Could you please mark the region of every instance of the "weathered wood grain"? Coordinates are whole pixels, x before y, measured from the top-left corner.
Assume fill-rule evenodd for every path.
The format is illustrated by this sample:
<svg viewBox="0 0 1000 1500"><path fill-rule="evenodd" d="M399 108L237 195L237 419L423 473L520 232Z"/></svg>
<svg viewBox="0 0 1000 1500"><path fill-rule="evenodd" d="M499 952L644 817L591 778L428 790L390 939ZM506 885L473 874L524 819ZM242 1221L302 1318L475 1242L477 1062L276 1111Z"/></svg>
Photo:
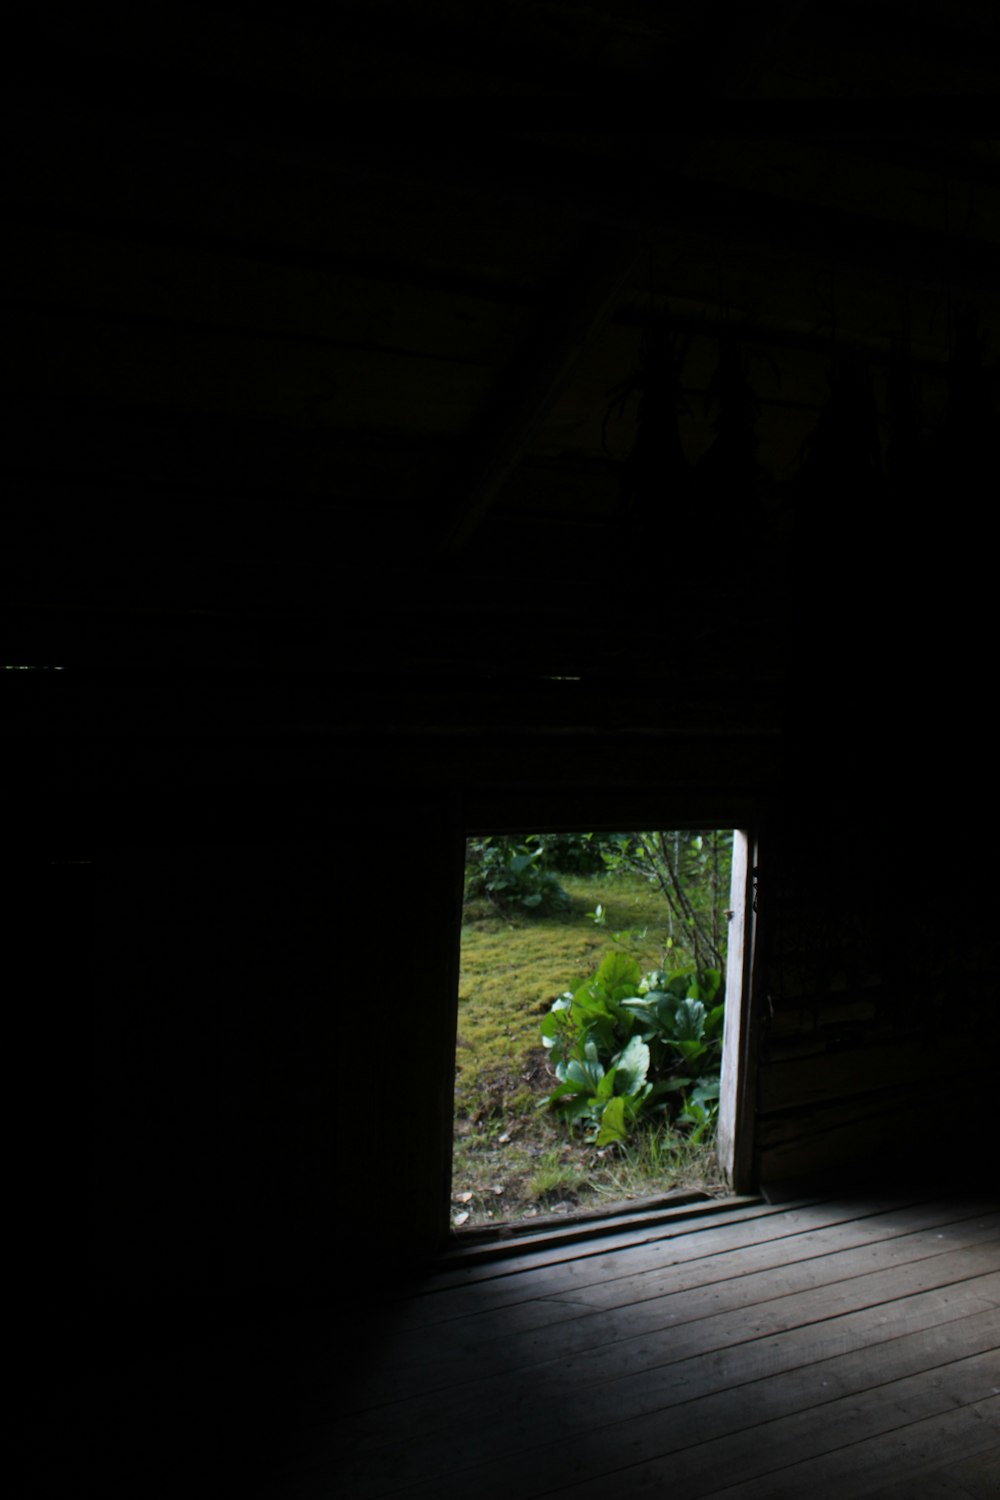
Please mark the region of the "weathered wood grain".
<svg viewBox="0 0 1000 1500"><path fill-rule="evenodd" d="M893 1454L889 1461L893 1472L898 1474L899 1468L911 1471L873 1489L868 1486L877 1482L878 1460L871 1464L868 1474L856 1474L852 1483L856 1493L868 1496L870 1500L912 1500L919 1484L919 1500L995 1500L1000 1491L1000 1439L974 1452L981 1434L965 1420L950 1432L944 1420L917 1434L916 1453Z"/></svg>
<svg viewBox="0 0 1000 1500"><path fill-rule="evenodd" d="M843 1435L845 1447L790 1465L748 1484L727 1484L704 1500L800 1500L804 1493L818 1500L837 1500L845 1494L868 1497L891 1477L911 1497L924 1497L923 1480L927 1469L948 1453L957 1464L971 1455L988 1457L994 1475L997 1471L996 1453L1000 1426L1000 1397L994 1395L968 1401L962 1400L970 1386L956 1382L954 1391L938 1385L938 1399L944 1403L944 1410L922 1415L934 1401L934 1387L920 1389L917 1383L900 1393L899 1424L869 1437L863 1436L866 1424L862 1422L853 1440L840 1424L830 1428L829 1440ZM992 1500L996 1489L980 1490L986 1500ZM992 1357L992 1370L996 1369L996 1356ZM951 1493L962 1495L961 1487Z"/></svg>
<svg viewBox="0 0 1000 1500"><path fill-rule="evenodd" d="M957 1237L973 1240L965 1249L934 1254L934 1244L905 1244L908 1237L844 1254L819 1255L813 1262L782 1266L680 1296L672 1327L664 1324L669 1297L592 1318L588 1315L536 1332L529 1328L518 1334L515 1316L509 1334L478 1344L474 1337L443 1368L434 1361L435 1342L430 1342L420 1376L407 1379L405 1356L398 1365L390 1352L384 1380L377 1378L366 1395L390 1417L394 1443L406 1446L436 1425L478 1442L492 1425L509 1436L523 1424L525 1390L566 1438L610 1417L618 1405L625 1414L635 1409L637 1374L645 1393L672 1388L676 1364L713 1351L730 1350L856 1314L863 1309L904 1302L945 1287L963 1287L973 1295L996 1293L1000 1251L996 1238L981 1241L973 1230ZM370 1422L364 1418L352 1427L354 1440L381 1445L385 1439L381 1415ZM573 1391L564 1411L559 1393ZM871 1250L876 1269L863 1269ZM983 1233L996 1234L995 1226L987 1225ZM906 1261L923 1248L921 1259Z"/></svg>
<svg viewBox="0 0 1000 1500"><path fill-rule="evenodd" d="M524 1303L481 1312L435 1326L432 1335L424 1328L398 1333L393 1345L393 1389L399 1396L411 1380L420 1388L427 1380L446 1386L450 1368L496 1374L530 1364L537 1355L571 1348L579 1340L599 1346L605 1339L627 1338L632 1327L653 1328L660 1313L681 1297L684 1313L696 1319L706 1305L713 1314L721 1310L718 1290L724 1282L727 1305L752 1305L768 1273L784 1271L786 1290L831 1283L860 1267L866 1272L941 1253L950 1247L979 1242L982 1235L994 1236L1000 1223L1000 1214L945 1224L933 1219L930 1230L919 1228L920 1214L892 1216L890 1223L853 1223L726 1253L720 1249L703 1259L685 1260L684 1254L666 1256L663 1266L562 1292L556 1291Z"/></svg>
<svg viewBox="0 0 1000 1500"><path fill-rule="evenodd" d="M550 1247L460 1271L446 1271L429 1279L427 1291L406 1305L406 1321L426 1324L536 1297L542 1289L548 1295L661 1268L666 1264L689 1258L699 1259L752 1246L785 1241L835 1225L870 1221L876 1237L910 1221L903 1217L910 1211L926 1215L926 1223L960 1222L984 1210L992 1211L992 1201L943 1203L925 1208L913 1196L896 1198L860 1197L846 1200L760 1205L708 1212L704 1218L688 1209L677 1221L630 1236L626 1234L592 1241L582 1246ZM531 1271L530 1283L519 1275Z"/></svg>
<svg viewBox="0 0 1000 1500"><path fill-rule="evenodd" d="M777 1064L761 1069L759 1104L763 1113L840 1098L878 1092L901 1082L931 1082L939 1065L939 1056L921 1040L906 1040L893 1044L846 1050L788 1064Z"/></svg>
<svg viewBox="0 0 1000 1500"><path fill-rule="evenodd" d="M893 1434L918 1432L955 1411L986 1402L972 1427L947 1428L964 1453L975 1452L980 1421L992 1421L1000 1378L1000 1209L991 1203L880 1203L792 1207L785 1218L749 1214L743 1221L675 1236L670 1242L579 1258L582 1281L574 1288L567 1263L530 1266L528 1257L506 1275L462 1285L462 1272L430 1299L464 1309L453 1319L401 1327L385 1346L383 1366L357 1394L352 1410L313 1424L290 1471L291 1495L319 1495L334 1470L358 1500L405 1491L411 1500L476 1493L493 1500L515 1492L529 1496L644 1493L678 1482L697 1496L755 1483L790 1496L806 1471L831 1488L857 1452L865 1485L885 1485L888 1456L904 1450ZM634 1254L678 1253L670 1265L630 1267ZM490 1296L503 1284L506 1303L493 1304ZM478 1314L469 1298L485 1298Z"/></svg>
<svg viewBox="0 0 1000 1500"><path fill-rule="evenodd" d="M443 1497L473 1492L487 1500L500 1500L514 1488L526 1496L541 1495L603 1474L617 1484L633 1468L674 1458L687 1484L697 1493L708 1471L738 1472L729 1453L714 1451L715 1443L737 1444L752 1467L795 1452L782 1432L767 1433L767 1426L798 1418L794 1441L804 1446L822 1442L827 1421L834 1425L844 1410L850 1423L851 1400L868 1407L881 1400L881 1390L939 1372L950 1396L959 1386L951 1377L982 1355L987 1363L977 1367L979 1381L990 1381L990 1360L1000 1346L1000 1309L994 1307L932 1328L924 1328L773 1375L761 1368L749 1382L728 1384L700 1396L679 1381L669 1402L654 1410L628 1413L610 1403L603 1418L582 1431L523 1449L519 1444L529 1427L448 1433L442 1442L396 1447L385 1453L393 1483L413 1481L415 1450L425 1464L426 1481L414 1487L412 1500L428 1500L436 1484ZM380 1493L373 1466L369 1480L376 1487L369 1492L363 1474L357 1477L358 1493ZM545 1413L533 1425L538 1437L545 1435ZM463 1455L472 1459L466 1468L459 1467Z"/></svg>
<svg viewBox="0 0 1000 1500"><path fill-rule="evenodd" d="M765 1288L711 1289L679 1296L675 1307L652 1303L647 1327L626 1312L567 1320L557 1326L510 1335L511 1350L495 1347L478 1358L474 1349L462 1360L425 1363L408 1373L405 1368L374 1382L371 1397L380 1404L413 1400L396 1408L396 1423L416 1434L431 1415L437 1420L447 1411L447 1421L458 1429L470 1422L474 1431L482 1429L484 1403L489 1422L509 1422L520 1410L526 1383L540 1403L558 1405L562 1389L575 1384L582 1364L591 1374L561 1421L570 1433L602 1419L613 1382L627 1407L637 1378L647 1385L657 1371L709 1349L725 1349L915 1294L968 1282L997 1270L1000 1246L994 1241L941 1256L920 1260L826 1284L807 1274L774 1273Z"/></svg>

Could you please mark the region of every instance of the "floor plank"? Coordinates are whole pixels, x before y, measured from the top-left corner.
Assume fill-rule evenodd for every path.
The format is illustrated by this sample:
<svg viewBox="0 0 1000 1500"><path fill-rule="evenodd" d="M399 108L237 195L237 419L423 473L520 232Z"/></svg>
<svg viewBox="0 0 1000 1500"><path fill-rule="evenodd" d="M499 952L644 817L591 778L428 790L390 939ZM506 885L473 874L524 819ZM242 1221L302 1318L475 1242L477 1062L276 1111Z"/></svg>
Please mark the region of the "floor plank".
<svg viewBox="0 0 1000 1500"><path fill-rule="evenodd" d="M359 1498L406 1486L409 1500L476 1494L478 1500L503 1500L512 1494L525 1497L545 1495L569 1483L604 1475L619 1479L619 1471L712 1444L737 1432L749 1433L755 1443L760 1426L800 1413L812 1413L816 1431L825 1430L837 1403L955 1364L959 1350L965 1360L1000 1348L1000 1307L966 1309L962 1317L931 1329L920 1327L877 1344L866 1342L855 1350L765 1375L760 1365L744 1365L741 1378L721 1371L715 1389L708 1388L707 1372L676 1371L672 1389L659 1389L660 1406L625 1416L621 1406L608 1403L602 1420L541 1446L530 1440L545 1428L536 1417L525 1425L463 1434L451 1430L416 1447L412 1442L369 1456L352 1473L351 1492Z"/></svg>
<svg viewBox="0 0 1000 1500"><path fill-rule="evenodd" d="M955 1417L957 1407L978 1406L959 1423L962 1445L986 1430L993 1441L999 1433L1000 1399L990 1394L996 1368L995 1353L978 1356L829 1403L822 1408L766 1421L705 1443L701 1443L614 1471L613 1484L617 1499L676 1490L691 1498L725 1493L727 1500L815 1500L818 1493L859 1494L858 1476L875 1474L882 1482L920 1439L916 1427L932 1418ZM609 1477L580 1476L571 1488L572 1500L597 1500L608 1495ZM920 1451L936 1458L934 1442L922 1444ZM870 1439L880 1439L859 1452L860 1444ZM747 1476L733 1486L733 1475Z"/></svg>
<svg viewBox="0 0 1000 1500"><path fill-rule="evenodd" d="M928 1469L939 1468L945 1455L956 1462L982 1451L995 1451L1000 1435L1000 1396L993 1396L920 1417L920 1406L912 1405L899 1415L907 1419L874 1436L851 1440L846 1433L843 1446L754 1480L711 1491L697 1490L698 1500L802 1500L842 1500L848 1495L857 1500L874 1495L891 1478L911 1500L924 1500L924 1477ZM627 1488L617 1491L623 1495L639 1493ZM993 1500L997 1491L985 1492Z"/></svg>
<svg viewBox="0 0 1000 1500"><path fill-rule="evenodd" d="M678 1287L635 1305L593 1310L585 1304L573 1303L572 1315L553 1325L524 1327L513 1313L508 1334L478 1339L475 1328L465 1329L458 1344L434 1343L416 1357L410 1351L375 1381L368 1395L374 1405L418 1394L427 1398L456 1386L466 1392L470 1383L495 1382L498 1387L529 1369L535 1380L557 1389L579 1359L599 1358L603 1380L636 1373L703 1348L715 1338L718 1348L803 1322L813 1322L899 1295L944 1286L986 1273L997 1264L1000 1245L1000 1215L972 1219L951 1234L936 1230L704 1284L691 1284L689 1276L678 1273Z"/></svg>
<svg viewBox="0 0 1000 1500"><path fill-rule="evenodd" d="M442 1271L428 1277L426 1287L399 1308L399 1327L422 1326L481 1311L492 1305L502 1307L525 1299L524 1271L532 1272L532 1296L605 1280L615 1274L629 1275L662 1264L663 1248L693 1243L695 1255L713 1254L713 1247L728 1248L789 1236L820 1227L925 1205L911 1198L888 1201L875 1199L782 1206L765 1204L735 1212L719 1212L696 1220L682 1220L636 1236L616 1236L607 1241L592 1241L577 1247L546 1248L468 1269ZM959 1205L965 1213L975 1210ZM980 1205L995 1208L995 1202Z"/></svg>
<svg viewBox="0 0 1000 1500"><path fill-rule="evenodd" d="M206 1487L247 1500L512 1500L600 1500L679 1493L687 1500L853 1500L996 1499L1000 1494L1000 1202L870 1198L729 1209L626 1236L618 1224L610 1245L546 1246L502 1264L453 1267L408 1299L379 1303L357 1330L343 1324L343 1303L277 1310L189 1344L182 1339L124 1368L107 1364L53 1443L43 1422L28 1445L35 1494L89 1453L95 1483L61 1492L172 1497Z"/></svg>
<svg viewBox="0 0 1000 1500"><path fill-rule="evenodd" d="M423 1325L407 1320L382 1368L354 1400L354 1411L317 1422L303 1438L281 1494L289 1500L328 1496L331 1472L338 1473L338 1491L359 1500L404 1493L408 1500L561 1496L566 1500L588 1500L600 1493L645 1494L682 1483L685 1494L729 1493L726 1486L775 1483L774 1493L817 1493L797 1473L799 1465L817 1466L815 1484L843 1485L847 1450L857 1448L875 1489L896 1481L891 1436L975 1407L977 1425L944 1424L956 1443L954 1458L989 1452L1000 1380L1000 1204L979 1202L865 1202L795 1206L778 1215L704 1225L660 1242L519 1268L469 1284L458 1279L438 1297L462 1310Z"/></svg>
<svg viewBox="0 0 1000 1500"><path fill-rule="evenodd" d="M495 1313L498 1324L507 1332L514 1318L519 1326L557 1321L567 1314L557 1301L588 1300L588 1289L608 1285L609 1293L593 1292L595 1302L605 1295L609 1305L616 1305L614 1283L647 1275L654 1277L684 1260L708 1260L713 1256L760 1247L765 1258L772 1253L763 1247L774 1244L776 1263L805 1235L840 1226L850 1238L844 1243L857 1243L956 1222L996 1208L996 1204L915 1205L902 1203L888 1208L881 1204L819 1205L795 1210L783 1217L679 1228L657 1240L597 1253L590 1245L585 1255L552 1263L544 1256L537 1264L529 1258L518 1261L515 1270L498 1265L488 1283L458 1284L439 1291L432 1277L430 1291L423 1291L395 1309L393 1325L401 1353L408 1331L419 1345L429 1327L438 1328L435 1338L441 1338L441 1325ZM627 1290L620 1304L631 1300Z"/></svg>
<svg viewBox="0 0 1000 1500"><path fill-rule="evenodd" d="M978 1452L954 1454L941 1459L940 1452L921 1466L919 1472L919 1500L996 1500L1000 1493L1000 1439ZM914 1478L905 1475L875 1489L867 1488L868 1500L914 1500Z"/></svg>
<svg viewBox="0 0 1000 1500"><path fill-rule="evenodd" d="M474 1361L478 1370L516 1368L517 1360L534 1361L541 1345L547 1354L560 1340L552 1325L579 1321L590 1313L615 1311L614 1337L624 1336L628 1322L647 1329L656 1313L642 1304L726 1282L746 1281L732 1295L751 1303L763 1275L777 1267L813 1262L809 1269L796 1274L795 1284L802 1285L809 1275L823 1282L835 1281L852 1262L827 1258L869 1246L869 1255L854 1262L867 1271L991 1237L1000 1226L1000 1215L978 1214L973 1220L953 1209L952 1223L924 1208L848 1222L727 1250L717 1236L701 1245L689 1242L661 1250L657 1265L623 1276L620 1266L606 1272L608 1278L566 1291L549 1290L532 1276L533 1299L503 1307L468 1312L439 1326L431 1340L425 1328L400 1332L393 1343L393 1386L396 1399L404 1394L408 1375L419 1389L447 1384L447 1363ZM599 1324L582 1324L582 1337L588 1328L596 1328L595 1344L605 1341ZM698 1302L687 1296L684 1304L697 1317Z"/></svg>

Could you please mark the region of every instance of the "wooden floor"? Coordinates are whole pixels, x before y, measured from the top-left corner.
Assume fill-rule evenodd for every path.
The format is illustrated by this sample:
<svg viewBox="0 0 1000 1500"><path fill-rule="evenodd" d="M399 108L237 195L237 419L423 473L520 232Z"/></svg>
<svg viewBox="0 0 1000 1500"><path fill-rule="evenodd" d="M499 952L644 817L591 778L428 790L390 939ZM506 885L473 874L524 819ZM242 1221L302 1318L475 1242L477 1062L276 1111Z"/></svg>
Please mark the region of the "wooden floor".
<svg viewBox="0 0 1000 1500"><path fill-rule="evenodd" d="M746 1200L682 1209L599 1239L528 1248L507 1258L445 1268L394 1309L376 1359L358 1371L337 1411L314 1408L312 1420L296 1437L273 1491L285 1500L367 1500L398 1494L408 1500L519 1500L556 1494L566 1500L655 1495L743 1500L961 1497L1000 1498L1000 1202L869 1199L776 1205Z"/></svg>
<svg viewBox="0 0 1000 1500"><path fill-rule="evenodd" d="M230 1500L518 1500L557 1494L561 1500L618 1500L635 1495L744 1500L1000 1498L1000 1201L910 1199L771 1203L749 1199L673 1207L591 1230L569 1225L550 1238L509 1244L503 1257L471 1247L403 1294L361 1290L352 1258L331 1278L331 1298L220 1313L165 1305L154 1326L151 1302L112 1328L104 1312L96 1317L75 1375L64 1358L58 1392L44 1381L12 1440L25 1478L13 1496L145 1500L211 1495ZM36 1337L39 1379L66 1341L54 1322L47 1337Z"/></svg>

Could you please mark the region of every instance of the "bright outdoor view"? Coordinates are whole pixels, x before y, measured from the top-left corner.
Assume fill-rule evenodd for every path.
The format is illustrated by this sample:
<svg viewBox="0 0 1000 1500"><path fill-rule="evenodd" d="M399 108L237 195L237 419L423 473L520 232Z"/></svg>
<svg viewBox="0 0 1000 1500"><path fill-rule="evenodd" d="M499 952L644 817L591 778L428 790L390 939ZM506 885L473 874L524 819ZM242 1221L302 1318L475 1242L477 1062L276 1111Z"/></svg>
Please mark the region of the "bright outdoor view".
<svg viewBox="0 0 1000 1500"><path fill-rule="evenodd" d="M475 837L467 845L457 1034L452 1224L469 1230L552 1215L571 1215L680 1188L724 1191L714 1151L721 1064L733 833L725 830L573 833Z"/></svg>

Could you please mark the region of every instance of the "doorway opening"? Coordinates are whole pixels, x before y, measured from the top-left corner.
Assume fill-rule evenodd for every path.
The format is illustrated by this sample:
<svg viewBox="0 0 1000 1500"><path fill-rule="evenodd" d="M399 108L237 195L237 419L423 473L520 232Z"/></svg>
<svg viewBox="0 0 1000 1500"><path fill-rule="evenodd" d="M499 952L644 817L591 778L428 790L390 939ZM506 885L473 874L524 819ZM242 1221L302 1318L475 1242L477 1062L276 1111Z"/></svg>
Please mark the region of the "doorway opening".
<svg viewBox="0 0 1000 1500"><path fill-rule="evenodd" d="M450 1225L460 1233L539 1228L587 1216L611 1214L686 1194L713 1197L739 1191L748 1142L743 1067L753 914L748 889L750 840L746 830L689 827L655 831L480 834L467 839L457 1023Z"/></svg>

